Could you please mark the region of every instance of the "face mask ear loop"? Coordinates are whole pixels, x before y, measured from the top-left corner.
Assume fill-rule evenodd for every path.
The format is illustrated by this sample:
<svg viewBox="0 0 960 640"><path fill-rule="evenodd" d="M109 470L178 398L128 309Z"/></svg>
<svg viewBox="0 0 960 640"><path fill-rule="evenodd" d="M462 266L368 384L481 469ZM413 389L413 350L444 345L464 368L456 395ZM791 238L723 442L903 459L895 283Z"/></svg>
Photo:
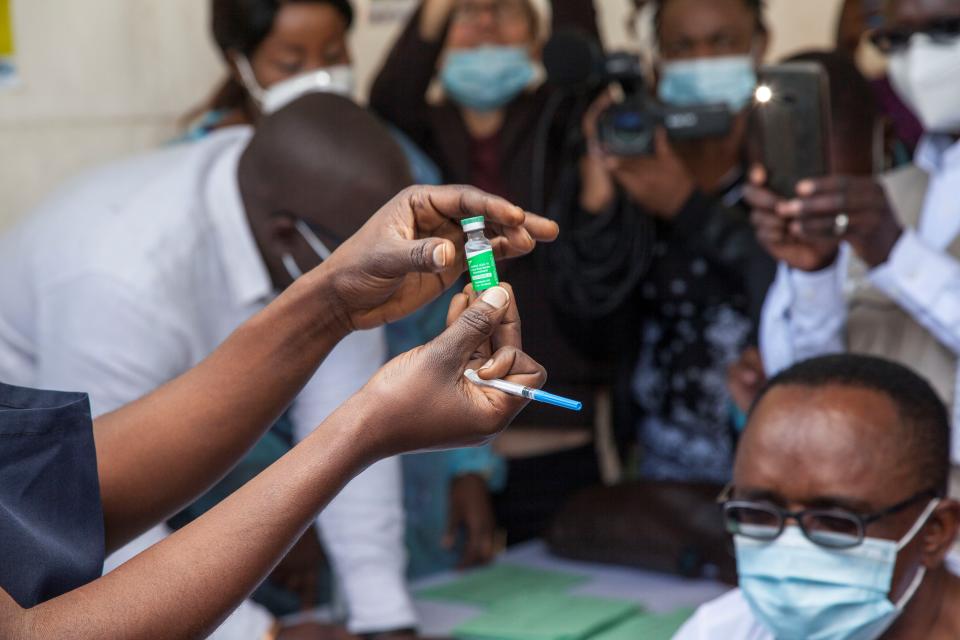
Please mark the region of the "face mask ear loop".
<svg viewBox="0 0 960 640"><path fill-rule="evenodd" d="M935 509L939 506L941 500L937 498L930 501L921 515L915 522L913 526L897 544L895 549L898 553L914 539L914 538L925 525Z"/></svg>
<svg viewBox="0 0 960 640"><path fill-rule="evenodd" d="M322 261L329 259L332 253L307 224L301 220L297 219L295 223L297 229L314 252L319 256Z"/></svg>
<svg viewBox="0 0 960 640"><path fill-rule="evenodd" d="M262 110L265 92L257 80L254 73L251 65L247 57L242 54L234 54L233 60L241 79L242 84L256 104Z"/></svg>
<svg viewBox="0 0 960 640"><path fill-rule="evenodd" d="M290 277L295 281L304 275L301 269L300 269L292 255L286 252L282 257L282 262Z"/></svg>
<svg viewBox="0 0 960 640"><path fill-rule="evenodd" d="M917 520L912 528L901 540L897 545L897 552L901 550L912 541L926 523L933 512L940 503L940 499L935 499L930 501L925 510ZM926 567L921 565L917 571L915 576L910 585L895 605L897 611L902 611L915 595L924 580L926 573Z"/></svg>
<svg viewBox="0 0 960 640"><path fill-rule="evenodd" d="M917 571L915 577L906 591L894 606L898 611L902 611L913 598L924 580L926 573L926 568L922 564Z"/></svg>

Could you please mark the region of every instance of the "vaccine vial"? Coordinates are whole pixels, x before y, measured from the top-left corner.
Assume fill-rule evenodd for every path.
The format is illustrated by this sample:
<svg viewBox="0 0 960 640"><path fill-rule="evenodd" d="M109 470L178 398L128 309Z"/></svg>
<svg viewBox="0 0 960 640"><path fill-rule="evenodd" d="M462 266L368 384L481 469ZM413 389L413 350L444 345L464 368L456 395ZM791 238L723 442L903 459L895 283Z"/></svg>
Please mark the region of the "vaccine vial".
<svg viewBox="0 0 960 640"><path fill-rule="evenodd" d="M499 278L497 273L492 244L485 235L485 219L480 216L461 220L461 224L466 234L467 239L465 247L467 261L472 283L476 292L481 292L499 285Z"/></svg>

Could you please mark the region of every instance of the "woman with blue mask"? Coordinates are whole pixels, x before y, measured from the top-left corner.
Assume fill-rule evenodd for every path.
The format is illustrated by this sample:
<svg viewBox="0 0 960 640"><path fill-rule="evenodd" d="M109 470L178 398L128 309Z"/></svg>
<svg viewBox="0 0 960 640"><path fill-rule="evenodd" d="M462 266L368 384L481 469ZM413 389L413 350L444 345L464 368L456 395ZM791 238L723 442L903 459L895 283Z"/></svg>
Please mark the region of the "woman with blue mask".
<svg viewBox="0 0 960 640"><path fill-rule="evenodd" d="M552 90L541 82L539 59L543 40L542 15L530 0L424 0L393 48L371 90L370 105L379 114L403 130L440 165L445 182L484 184L495 193L512 195L520 205L529 207L532 201L531 180L535 129ZM568 0L553 7L553 28L576 27L597 34L596 20L591 0Z"/></svg>
<svg viewBox="0 0 960 640"><path fill-rule="evenodd" d="M531 0L423 0L388 56L372 88L369 105L386 120L402 130L439 165L445 182L475 185L511 198L521 206L532 209L539 195L534 193L534 160L538 125L554 90L541 82L539 60L545 27L541 13ZM595 454L590 446L576 449L577 462L568 473L558 470L541 493L523 478L525 471L516 464L508 464L507 493L516 488L517 504L497 497L497 514L512 543L542 532L557 506L571 490L597 481ZM556 379L575 371L589 371L589 367L565 344L551 313L536 259L522 259L504 267L502 273L524 301L525 316L539 329L528 336L531 351L543 358ZM592 0L564 0L552 3L552 28L578 28L599 37ZM524 426L556 426L556 415L533 408L524 414ZM557 174L557 154L551 149L545 154L547 177ZM487 464L482 474L488 487L495 488L498 474ZM476 468L458 466L454 471L464 477L477 477ZM483 553L474 555L482 560L491 558L493 547L489 540ZM492 528L469 525L467 530L486 529L488 540ZM541 472L533 482L546 486ZM527 505L535 505L536 511L526 510Z"/></svg>
<svg viewBox="0 0 960 640"><path fill-rule="evenodd" d="M776 376L757 401L738 451L733 482L720 498L727 528L734 537L740 588L700 608L674 640L936 640L960 637L960 579L955 562L948 560L960 525L960 504L947 496L951 429L946 408L928 382L904 366L868 356L840 355L806 361Z"/></svg>

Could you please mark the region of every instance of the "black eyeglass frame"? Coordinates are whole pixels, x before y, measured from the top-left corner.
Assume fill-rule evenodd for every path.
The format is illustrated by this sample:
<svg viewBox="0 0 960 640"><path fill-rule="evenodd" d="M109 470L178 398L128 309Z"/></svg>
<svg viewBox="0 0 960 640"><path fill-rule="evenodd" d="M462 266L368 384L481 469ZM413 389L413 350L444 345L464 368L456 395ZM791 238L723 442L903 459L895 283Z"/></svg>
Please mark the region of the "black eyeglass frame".
<svg viewBox="0 0 960 640"><path fill-rule="evenodd" d="M886 54L901 52L907 48L913 36L917 34L924 34L929 36L934 43L947 44L960 37L960 16L934 20L920 27L912 29L879 28L870 33L869 39L880 51Z"/></svg>
<svg viewBox="0 0 960 640"><path fill-rule="evenodd" d="M722 506L725 527L729 533L765 542L772 542L782 535L790 518L796 521L803 535L813 543L824 548L837 549L849 549L861 545L866 537L866 528L877 521L903 511L924 499L931 500L943 497L942 492L935 489L927 489L889 507L869 514L862 514L841 507L831 508L816 508L793 511L786 510L771 502L729 499L735 489L732 483L727 485L718 497L716 502ZM826 544L808 531L805 521L811 514L833 517L841 516L846 517L857 526L856 539L849 544ZM778 516L779 524L775 529L775 534L768 536L752 535L730 526L732 521L728 514L732 509L754 509Z"/></svg>

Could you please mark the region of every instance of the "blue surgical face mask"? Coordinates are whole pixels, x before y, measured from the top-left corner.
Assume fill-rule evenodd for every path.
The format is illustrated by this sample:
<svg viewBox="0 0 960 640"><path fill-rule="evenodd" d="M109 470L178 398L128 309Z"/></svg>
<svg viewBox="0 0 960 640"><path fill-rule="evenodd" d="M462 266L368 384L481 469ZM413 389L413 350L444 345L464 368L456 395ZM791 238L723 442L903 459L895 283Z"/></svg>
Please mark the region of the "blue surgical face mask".
<svg viewBox="0 0 960 640"><path fill-rule="evenodd" d="M524 47L485 46L476 48L452 51L447 57L440 76L446 95L461 106L483 112L496 110L507 104L528 86L535 78L537 70Z"/></svg>
<svg viewBox="0 0 960 640"><path fill-rule="evenodd" d="M735 535L738 571L741 590L756 618L780 640L874 640L883 634L897 618L915 594L925 576L925 568L920 566L906 591L895 605L889 598L897 554L916 536L940 501L933 499L907 534L899 542L867 537L860 546L841 550L823 548L809 541L796 526L788 526L779 538L769 543Z"/></svg>
<svg viewBox="0 0 960 640"><path fill-rule="evenodd" d="M734 112L739 112L750 103L756 89L757 81L754 58L749 55L741 55L665 62L661 63L658 90L659 97L664 103L674 106L690 106L710 104L727 104Z"/></svg>

